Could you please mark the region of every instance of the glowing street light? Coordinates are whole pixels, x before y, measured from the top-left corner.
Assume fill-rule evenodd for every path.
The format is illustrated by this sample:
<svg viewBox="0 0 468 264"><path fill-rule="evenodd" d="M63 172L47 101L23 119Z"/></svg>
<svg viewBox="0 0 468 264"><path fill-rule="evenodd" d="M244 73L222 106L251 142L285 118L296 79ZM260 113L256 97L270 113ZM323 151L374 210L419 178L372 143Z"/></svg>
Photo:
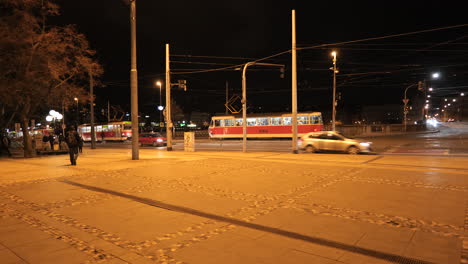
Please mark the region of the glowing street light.
<svg viewBox="0 0 468 264"><path fill-rule="evenodd" d="M456 102L456 99L453 99L453 102Z"/></svg>
<svg viewBox="0 0 468 264"><path fill-rule="evenodd" d="M433 91L433 88L432 87L427 90L432 91Z"/></svg>
<svg viewBox="0 0 468 264"><path fill-rule="evenodd" d="M159 87L159 102L160 100L158 108L159 112L160 110L159 119L160 124L162 121L162 112L161 112L163 108L162 103L162 82L160 81L156 81L155 85ZM161 129L161 126L160 127Z"/></svg>
<svg viewBox="0 0 468 264"><path fill-rule="evenodd" d="M426 100L426 103L429 103L429 100Z"/></svg>
<svg viewBox="0 0 468 264"><path fill-rule="evenodd" d="M336 79L337 69L336 65L337 59L336 60L337 54L336 50L335 52L334 50L331 54L333 57L333 69L332 67L333 73L333 92L332 111L332 130L334 131L336 130L335 126L336 122Z"/></svg>
<svg viewBox="0 0 468 264"><path fill-rule="evenodd" d="M436 72L437 73L433 73L432 76L433 79L438 79L440 77L440 73Z"/></svg>
<svg viewBox="0 0 468 264"><path fill-rule="evenodd" d="M431 96L432 95L427 95L427 98L430 98Z"/></svg>
<svg viewBox="0 0 468 264"><path fill-rule="evenodd" d="M449 106L451 106L450 102L448 105Z"/></svg>
<svg viewBox="0 0 468 264"><path fill-rule="evenodd" d="M460 96L464 96L466 94L462 93L461 92Z"/></svg>

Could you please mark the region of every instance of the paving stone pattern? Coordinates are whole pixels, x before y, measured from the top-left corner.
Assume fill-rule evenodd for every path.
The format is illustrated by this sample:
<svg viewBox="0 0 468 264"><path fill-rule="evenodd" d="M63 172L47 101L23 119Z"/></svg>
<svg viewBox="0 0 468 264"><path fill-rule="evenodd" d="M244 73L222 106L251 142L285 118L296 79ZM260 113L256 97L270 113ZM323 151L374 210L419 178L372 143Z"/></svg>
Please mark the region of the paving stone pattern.
<svg viewBox="0 0 468 264"><path fill-rule="evenodd" d="M26 160L0 160L0 221L0 263L441 263L468 263L467 229L468 225L468 167L460 166L460 157L452 167L449 160L441 160L436 157L389 157L334 155L301 155L265 153L231 154L209 152L203 153L190 153L143 150L140 161L130 161L127 155L109 150L85 151L76 167L66 166L66 157L51 157ZM431 167L413 163L411 159L437 165Z"/></svg>

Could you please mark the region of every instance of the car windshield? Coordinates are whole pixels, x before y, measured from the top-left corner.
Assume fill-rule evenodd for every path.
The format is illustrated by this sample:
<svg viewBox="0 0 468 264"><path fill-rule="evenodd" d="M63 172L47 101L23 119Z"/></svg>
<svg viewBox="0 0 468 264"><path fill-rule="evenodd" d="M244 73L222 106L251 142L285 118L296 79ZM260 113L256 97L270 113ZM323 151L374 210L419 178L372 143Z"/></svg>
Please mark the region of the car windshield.
<svg viewBox="0 0 468 264"><path fill-rule="evenodd" d="M342 133L343 132L338 132L338 130L336 133L341 136L345 138L346 140L346 138L351 139L353 139L353 137L348 136Z"/></svg>

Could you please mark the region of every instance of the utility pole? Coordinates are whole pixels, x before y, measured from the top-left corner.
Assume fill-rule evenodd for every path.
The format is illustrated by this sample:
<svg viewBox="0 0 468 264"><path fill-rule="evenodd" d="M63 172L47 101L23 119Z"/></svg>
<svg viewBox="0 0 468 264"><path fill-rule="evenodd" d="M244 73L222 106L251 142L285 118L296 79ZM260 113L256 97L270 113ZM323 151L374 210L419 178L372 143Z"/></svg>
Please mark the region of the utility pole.
<svg viewBox="0 0 468 264"><path fill-rule="evenodd" d="M292 10L292 152L297 155L298 151L297 140L298 135L297 118L297 62L296 39L296 27L295 10Z"/></svg>
<svg viewBox="0 0 468 264"><path fill-rule="evenodd" d="M171 116L171 90L170 69L170 63L169 48L169 44L166 44L166 84L166 109L165 107L166 116L165 114L166 120L166 131L167 147L167 151L172 151L172 128L173 126Z"/></svg>
<svg viewBox="0 0 468 264"><path fill-rule="evenodd" d="M92 72L91 68L90 70L89 68L90 86L90 108L91 114L90 112L91 132L91 149L96 149L95 126L94 128L94 96L93 92L94 82Z"/></svg>
<svg viewBox="0 0 468 264"><path fill-rule="evenodd" d="M336 129L336 75L337 71L336 64L336 55L337 55L335 51L332 52L333 60L333 94L332 119L332 131L335 131Z"/></svg>
<svg viewBox="0 0 468 264"><path fill-rule="evenodd" d="M139 136L138 125L138 82L137 78L138 76L137 72L136 33L136 0L130 0L131 7L130 8L131 37L131 70L130 74L131 92L131 111L132 133L132 160L139 160L139 151L138 140Z"/></svg>

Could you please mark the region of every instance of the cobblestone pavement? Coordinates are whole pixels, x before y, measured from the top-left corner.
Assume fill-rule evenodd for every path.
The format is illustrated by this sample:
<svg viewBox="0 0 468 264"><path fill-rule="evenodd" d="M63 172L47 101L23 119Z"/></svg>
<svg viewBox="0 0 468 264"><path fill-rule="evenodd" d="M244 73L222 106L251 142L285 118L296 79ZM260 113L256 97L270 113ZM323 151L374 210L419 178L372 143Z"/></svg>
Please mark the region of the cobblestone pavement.
<svg viewBox="0 0 468 264"><path fill-rule="evenodd" d="M78 166L68 166L67 156L56 156L30 159L0 159L0 263L7 263L442 263L468 263L468 243L466 239L468 224L468 159L460 157L317 155L312 154L199 152L189 153L146 149L141 151L139 161L132 161L128 150L86 150L78 160Z"/></svg>

